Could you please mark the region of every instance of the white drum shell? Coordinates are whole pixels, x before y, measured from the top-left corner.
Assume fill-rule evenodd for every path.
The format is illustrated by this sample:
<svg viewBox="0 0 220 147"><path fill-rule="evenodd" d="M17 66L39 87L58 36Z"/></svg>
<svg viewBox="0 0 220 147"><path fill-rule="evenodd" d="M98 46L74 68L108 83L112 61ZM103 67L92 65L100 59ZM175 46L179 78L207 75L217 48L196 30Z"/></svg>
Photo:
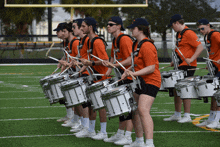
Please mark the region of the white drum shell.
<svg viewBox="0 0 220 147"><path fill-rule="evenodd" d="M198 99L199 97L195 88L194 84L190 83L192 84L187 84L186 86L181 88L180 91L181 89L180 98L183 99Z"/></svg>
<svg viewBox="0 0 220 147"><path fill-rule="evenodd" d="M182 70L170 70L170 71L166 73L171 74L173 75L168 78L163 77L163 72L162 75L162 80L164 88L174 88L176 83L177 83L177 80L182 79L184 79L184 71Z"/></svg>

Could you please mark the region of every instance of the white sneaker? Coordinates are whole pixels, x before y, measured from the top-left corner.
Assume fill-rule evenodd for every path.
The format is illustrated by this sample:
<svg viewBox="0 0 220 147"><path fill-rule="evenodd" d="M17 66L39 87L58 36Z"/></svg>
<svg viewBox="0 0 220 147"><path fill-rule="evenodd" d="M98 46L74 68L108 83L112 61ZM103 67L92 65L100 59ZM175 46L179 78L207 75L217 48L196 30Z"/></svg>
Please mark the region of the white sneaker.
<svg viewBox="0 0 220 147"><path fill-rule="evenodd" d="M163 121L179 121L181 118L181 116L173 115L172 116L168 118L164 118Z"/></svg>
<svg viewBox="0 0 220 147"><path fill-rule="evenodd" d="M81 125L81 121L75 121L77 122L74 121L71 127L72 129L76 129L77 128Z"/></svg>
<svg viewBox="0 0 220 147"><path fill-rule="evenodd" d="M114 144L119 145L130 145L132 142L132 138L129 136L124 136L123 138L115 142L114 143Z"/></svg>
<svg viewBox="0 0 220 147"><path fill-rule="evenodd" d="M218 127L219 123L217 121L213 121L213 122L205 126L208 128L210 128L214 129Z"/></svg>
<svg viewBox="0 0 220 147"><path fill-rule="evenodd" d="M205 126L211 123L213 121L206 120L201 123L196 124L197 127L200 127Z"/></svg>
<svg viewBox="0 0 220 147"><path fill-rule="evenodd" d="M64 123L60 126L67 127L72 127L74 124L71 120L69 122L68 120L66 124Z"/></svg>
<svg viewBox="0 0 220 147"><path fill-rule="evenodd" d="M77 133L74 135L78 138L83 138L87 137L90 138L96 135L96 134L95 130L94 132L90 132L89 133L88 128L84 128L83 130L78 133Z"/></svg>
<svg viewBox="0 0 220 147"><path fill-rule="evenodd" d="M186 117L188 116L186 116L182 117L179 121L176 122L181 123L185 123L193 121L192 120L190 116Z"/></svg>
<svg viewBox="0 0 220 147"><path fill-rule="evenodd" d="M116 134L114 135L109 138L105 138L104 141L105 142L115 142L122 139L124 136L123 134Z"/></svg>
<svg viewBox="0 0 220 147"><path fill-rule="evenodd" d="M155 147L154 144L152 145L145 145L145 147Z"/></svg>
<svg viewBox="0 0 220 147"><path fill-rule="evenodd" d="M66 115L65 117L58 119L57 122L63 122L69 120L70 118L69 119Z"/></svg>
<svg viewBox="0 0 220 147"><path fill-rule="evenodd" d="M70 130L70 132L78 132L82 130L84 128L83 125L79 125L78 127Z"/></svg>
<svg viewBox="0 0 220 147"><path fill-rule="evenodd" d="M106 138L108 138L107 133L105 134L100 131L100 132L95 135L96 136L91 137L92 139L97 140L102 140Z"/></svg>
<svg viewBox="0 0 220 147"><path fill-rule="evenodd" d="M144 141L140 142L139 141L135 141L129 145L125 145L122 147L146 147L146 143L145 145Z"/></svg>

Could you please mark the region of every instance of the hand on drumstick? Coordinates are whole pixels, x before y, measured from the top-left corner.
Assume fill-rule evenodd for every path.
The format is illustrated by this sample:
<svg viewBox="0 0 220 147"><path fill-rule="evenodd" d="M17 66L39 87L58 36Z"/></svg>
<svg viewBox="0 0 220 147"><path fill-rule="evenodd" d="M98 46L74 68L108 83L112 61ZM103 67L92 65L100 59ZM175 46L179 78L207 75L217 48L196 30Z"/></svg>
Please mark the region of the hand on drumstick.
<svg viewBox="0 0 220 147"><path fill-rule="evenodd" d="M105 66L109 68L115 68L112 66L115 65L110 62L106 61L102 61L103 66Z"/></svg>
<svg viewBox="0 0 220 147"><path fill-rule="evenodd" d="M83 59L80 59L83 65L86 66L92 66L92 62L88 60L81 58Z"/></svg>
<svg viewBox="0 0 220 147"><path fill-rule="evenodd" d="M190 66L190 63L194 62L190 59L192 58L186 58L185 60L188 65Z"/></svg>
<svg viewBox="0 0 220 147"><path fill-rule="evenodd" d="M220 59L216 61L218 62L216 63L220 64Z"/></svg>
<svg viewBox="0 0 220 147"><path fill-rule="evenodd" d="M69 66L69 63L63 60L59 60L58 62L63 65L65 66Z"/></svg>
<svg viewBox="0 0 220 147"><path fill-rule="evenodd" d="M170 67L173 67L174 65L174 63L172 61L170 64Z"/></svg>
<svg viewBox="0 0 220 147"><path fill-rule="evenodd" d="M126 69L124 73L122 74L121 79L124 80L129 76L135 76L133 75L134 73L130 70Z"/></svg>
<svg viewBox="0 0 220 147"><path fill-rule="evenodd" d="M108 68L107 72L105 74L106 77L109 77L110 73L111 75L112 69L110 68Z"/></svg>

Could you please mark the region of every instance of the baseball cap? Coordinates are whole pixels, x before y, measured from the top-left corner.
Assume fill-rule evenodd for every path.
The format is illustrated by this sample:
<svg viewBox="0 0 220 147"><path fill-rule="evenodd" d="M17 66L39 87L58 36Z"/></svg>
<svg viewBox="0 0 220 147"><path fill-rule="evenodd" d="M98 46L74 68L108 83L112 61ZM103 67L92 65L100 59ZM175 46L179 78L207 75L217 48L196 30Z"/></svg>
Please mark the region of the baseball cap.
<svg viewBox="0 0 220 147"><path fill-rule="evenodd" d="M132 24L127 27L128 28L133 28L139 25L142 25L149 26L149 24L146 19L140 18L136 18L138 19L133 20Z"/></svg>
<svg viewBox="0 0 220 147"><path fill-rule="evenodd" d="M85 23L90 26L91 24L93 27L94 31L98 33L97 29L96 26L97 28L97 23L95 19L91 17L86 17L84 20Z"/></svg>
<svg viewBox="0 0 220 147"><path fill-rule="evenodd" d="M176 14L172 16L170 20L170 24L168 24L168 27L171 27L173 23L182 19L183 19L181 15L177 14Z"/></svg>
<svg viewBox="0 0 220 147"><path fill-rule="evenodd" d="M111 17L108 21L111 21L117 23L115 24L120 24L121 26L121 31L125 31L124 26L123 28L123 23L121 18L117 16L115 16Z"/></svg>
<svg viewBox="0 0 220 147"><path fill-rule="evenodd" d="M72 21L74 22L72 23L78 23L76 24L81 25L84 20L85 19L77 19Z"/></svg>
<svg viewBox="0 0 220 147"><path fill-rule="evenodd" d="M64 25L67 23L63 22L65 23L60 23L58 24L56 29L52 30L55 31L59 31L64 29Z"/></svg>
<svg viewBox="0 0 220 147"><path fill-rule="evenodd" d="M205 25L209 24L209 21L207 19L203 18L203 19L198 20L197 24L198 26L201 25ZM210 27L214 27L211 25L210 23Z"/></svg>

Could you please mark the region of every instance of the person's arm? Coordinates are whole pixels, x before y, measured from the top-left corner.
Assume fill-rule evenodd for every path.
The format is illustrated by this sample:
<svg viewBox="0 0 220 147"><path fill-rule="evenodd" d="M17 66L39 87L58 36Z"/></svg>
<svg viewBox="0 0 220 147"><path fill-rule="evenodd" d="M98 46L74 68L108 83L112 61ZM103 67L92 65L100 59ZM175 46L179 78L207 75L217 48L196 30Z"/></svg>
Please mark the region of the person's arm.
<svg viewBox="0 0 220 147"><path fill-rule="evenodd" d="M127 66L131 65L132 60L130 55L128 58L121 62L120 62L123 66ZM117 63L115 63L114 66L118 67L122 67Z"/></svg>
<svg viewBox="0 0 220 147"><path fill-rule="evenodd" d="M185 60L187 64L193 63L192 62L196 59L197 59L203 50L203 48L202 44L199 44L197 47L197 48L194 54L191 58L186 58Z"/></svg>

